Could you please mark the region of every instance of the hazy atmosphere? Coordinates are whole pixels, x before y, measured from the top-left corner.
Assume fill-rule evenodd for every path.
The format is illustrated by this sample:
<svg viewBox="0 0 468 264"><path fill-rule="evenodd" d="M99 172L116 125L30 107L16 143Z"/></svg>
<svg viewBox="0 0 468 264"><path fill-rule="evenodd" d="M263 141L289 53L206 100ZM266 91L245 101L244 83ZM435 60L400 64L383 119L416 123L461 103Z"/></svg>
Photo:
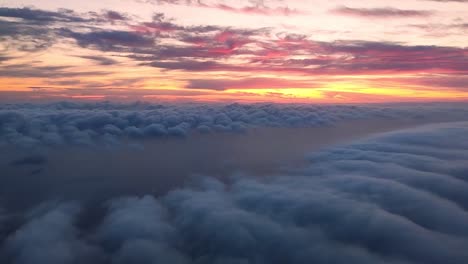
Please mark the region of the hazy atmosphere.
<svg viewBox="0 0 468 264"><path fill-rule="evenodd" d="M4 0L0 2L0 264L10 264L414 264L467 264L468 256L468 0L353 1L285 0L114 0L69 2L54 0Z"/></svg>

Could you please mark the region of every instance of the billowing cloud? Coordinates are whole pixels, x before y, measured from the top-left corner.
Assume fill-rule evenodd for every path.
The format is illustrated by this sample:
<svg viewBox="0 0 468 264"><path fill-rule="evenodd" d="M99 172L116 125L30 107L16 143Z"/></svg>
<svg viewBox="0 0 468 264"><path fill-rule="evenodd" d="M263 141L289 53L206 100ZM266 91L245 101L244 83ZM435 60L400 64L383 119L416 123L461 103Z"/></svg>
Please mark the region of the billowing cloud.
<svg viewBox="0 0 468 264"><path fill-rule="evenodd" d="M33 211L30 215L26 217L26 223L7 238L3 250L3 258L2 262L11 263L24 264L28 263L41 264L78 263L82 262L91 263L98 263L99 258L98 250L78 239L78 229L73 225L79 209L76 204L71 203L67 204L57 204L51 203L42 205Z"/></svg>
<svg viewBox="0 0 468 264"><path fill-rule="evenodd" d="M176 263L361 263L467 263L468 229L467 162L468 123L462 122L426 126L420 128L389 133L345 145L333 147L308 155L309 165L304 168L284 171L279 175L262 178L242 176L221 180L209 177L202 178L188 186L174 190L159 198L150 195L116 198L94 208L80 207L70 202L43 205L24 216L25 220L10 232L3 245L1 258L4 263L123 263L153 263L157 261Z"/></svg>
<svg viewBox="0 0 468 264"><path fill-rule="evenodd" d="M242 132L253 127L308 127L332 124L342 120L349 120L378 118L399 119L412 118L416 120L425 117L430 118L435 117L440 118L444 117L449 120L466 120L467 108L461 105L435 107L431 105L410 107L394 107L390 108L377 106L372 107L354 106L310 106L274 105L270 104L262 105L243 105L239 104L225 105L158 105L142 103L126 104L100 103L93 104L64 102L48 104L16 104L6 105L0 109L0 127L1 143L22 146L49 145L54 146L66 144L79 145L92 145L96 142L115 144L119 138L143 138L177 136L187 136L197 131L206 132L222 131L227 132Z"/></svg>

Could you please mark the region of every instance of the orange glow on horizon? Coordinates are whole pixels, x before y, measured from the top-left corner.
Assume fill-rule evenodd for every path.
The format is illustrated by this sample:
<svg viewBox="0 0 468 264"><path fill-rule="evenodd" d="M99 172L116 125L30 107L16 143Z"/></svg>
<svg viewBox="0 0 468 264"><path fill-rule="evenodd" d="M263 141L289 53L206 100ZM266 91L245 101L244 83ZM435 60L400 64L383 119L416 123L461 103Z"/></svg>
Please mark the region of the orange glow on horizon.
<svg viewBox="0 0 468 264"><path fill-rule="evenodd" d="M126 88L88 87L84 89L79 87L74 88L63 88L59 86L42 86L38 79L26 79L21 83L16 79L0 79L1 87L0 93L20 94L25 98L35 99L39 98L55 100L77 99L82 100L106 100L110 99L127 101L138 100L189 101L210 102L227 102L231 101L250 102L307 103L351 103L415 101L432 101L436 100L451 101L460 101L468 99L468 92L446 89L437 90L420 87L406 87L403 82L400 87L382 87L364 83L336 82L315 88L268 88L264 89L258 88L244 88L228 89L220 91L205 89L194 89L184 88L180 82L168 81L163 82L153 81L147 81L138 83L143 88Z"/></svg>

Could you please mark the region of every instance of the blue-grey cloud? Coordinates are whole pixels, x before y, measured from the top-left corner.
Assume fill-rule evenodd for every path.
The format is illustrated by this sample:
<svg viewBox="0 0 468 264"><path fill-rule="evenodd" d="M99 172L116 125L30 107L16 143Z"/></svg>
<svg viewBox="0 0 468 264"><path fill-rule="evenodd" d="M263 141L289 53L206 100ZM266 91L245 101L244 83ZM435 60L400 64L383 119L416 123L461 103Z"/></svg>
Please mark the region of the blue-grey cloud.
<svg viewBox="0 0 468 264"><path fill-rule="evenodd" d="M117 64L117 61L111 58L103 56L80 56L80 58L82 58L94 61L98 63L100 65L112 65Z"/></svg>
<svg viewBox="0 0 468 264"><path fill-rule="evenodd" d="M78 145L92 145L98 143L112 143L125 138L146 138L178 136L184 137L196 132L244 132L254 127L310 127L336 124L341 121L372 119L403 120L422 120L436 117L445 121L460 120L466 120L468 109L461 104L439 106L435 105L399 106L331 106L277 105L269 104L247 105L238 104L224 105L163 105L140 103L131 104L103 103L70 103L64 102L48 104L6 104L0 107L0 143L21 146L49 145L54 146L67 144Z"/></svg>
<svg viewBox="0 0 468 264"><path fill-rule="evenodd" d="M78 231L74 224L75 219L79 211L79 207L74 203L62 204L51 203L42 205L25 217L25 224L18 229L8 237L4 244L2 263L28 264L31 263L37 264L99 263L99 249L85 243L78 238Z"/></svg>
<svg viewBox="0 0 468 264"><path fill-rule="evenodd" d="M2 47L7 50L17 50L30 52L34 52L47 49L53 45L67 32L71 32L71 29L84 28L98 30L97 26L105 24L126 24L129 19L126 14L122 14L111 10L103 10L99 12L78 13L72 10L66 9L60 9L56 11L37 9L27 7L21 8L16 8L0 7L0 39L2 42ZM81 35L72 35L78 38ZM69 33L65 36L71 36Z"/></svg>
<svg viewBox="0 0 468 264"><path fill-rule="evenodd" d="M47 158L45 156L41 155L31 155L11 162L10 165L15 166L35 165L41 165L47 162Z"/></svg>
<svg viewBox="0 0 468 264"><path fill-rule="evenodd" d="M341 15L350 16L362 17L381 18L389 18L396 17L400 18L415 17L427 17L433 14L433 12L425 10L407 10L394 8L390 7L372 8L354 8L345 6L341 6L332 10L331 12Z"/></svg>
<svg viewBox="0 0 468 264"><path fill-rule="evenodd" d="M110 30L112 31L105 30L97 31L93 31L85 33L76 32L70 31L72 30L62 29L61 35L72 38L76 40L78 45L82 47L95 47L101 50L107 51L108 50L113 50L115 51L122 47L126 47L130 48L135 47L150 47L154 45L155 41L152 37L146 37L140 34L132 32L124 31Z"/></svg>
<svg viewBox="0 0 468 264"><path fill-rule="evenodd" d="M6 50L18 50L32 52L48 49L58 42L72 40L78 47L101 52L100 58L105 58L105 53L113 52L132 60L139 66L150 66L166 70L229 72L297 73L301 74L327 76L358 74L367 75L389 73L415 72L445 74L448 80L467 73L467 57L466 48L442 46L414 45L384 41L340 40L329 42L315 41L312 36L285 33L277 34L270 28L247 29L236 27L224 27L213 25L183 25L157 12L150 21L141 21L128 15L109 10L103 10L98 12L78 13L68 10L51 11L26 8L0 8L0 40ZM375 18L429 16L432 12L421 10L403 10L392 8L358 8L340 7L333 11L341 14ZM451 26L456 29L467 28L462 22ZM109 60L96 60L107 65L111 64ZM28 76L29 72L24 69L21 77ZM233 63L241 59L246 62L242 64ZM115 24L123 25L117 31ZM295 57L310 57L301 60ZM8 71L13 76L19 73ZM443 87L436 84L437 89ZM282 87L291 87L286 84ZM166 43L179 43L170 45ZM426 83L431 83L429 78Z"/></svg>
<svg viewBox="0 0 468 264"><path fill-rule="evenodd" d="M160 198L151 196L118 198L107 202L92 226L79 226L85 214L77 214L79 208L73 202L50 206L42 206L25 216L26 221L10 234L3 249L5 263L78 263L86 259L90 263L346 263L466 263L468 259L466 249L468 245L468 201L466 193L468 186L468 122L458 122L424 127L385 134L346 145L332 147L308 156L309 165L302 169L292 169L281 174L262 179L244 176L221 181L210 177L200 179L192 185L172 191Z"/></svg>
<svg viewBox="0 0 468 264"><path fill-rule="evenodd" d="M62 9L58 11L49 11L37 9L26 8L16 8L0 7L0 17L15 18L19 18L24 20L28 23L32 22L37 23L65 22L82 22L87 21L83 18L82 18L72 10Z"/></svg>

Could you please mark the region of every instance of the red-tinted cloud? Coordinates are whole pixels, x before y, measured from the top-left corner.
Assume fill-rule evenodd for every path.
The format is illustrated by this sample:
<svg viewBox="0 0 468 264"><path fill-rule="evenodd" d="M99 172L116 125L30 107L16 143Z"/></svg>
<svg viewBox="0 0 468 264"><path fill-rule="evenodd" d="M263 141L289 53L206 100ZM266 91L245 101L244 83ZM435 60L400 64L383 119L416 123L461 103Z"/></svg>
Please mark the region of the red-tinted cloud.
<svg viewBox="0 0 468 264"><path fill-rule="evenodd" d="M133 62L135 67L153 67L168 75L170 71L197 73L203 73L206 77L177 77L177 81L189 81L188 88L197 88L222 90L236 88L250 88L311 87L310 83L291 81L306 76L312 80L351 75L359 76L388 75L411 75L419 78L400 80L412 85L460 89L466 85L466 78L458 77L468 75L468 48L427 45L407 45L403 43L368 41L317 41L308 35L280 33L268 28L250 29L209 25L182 25L159 14L149 21L124 20L127 27L119 27L119 30L112 30L113 21L118 19L119 15L113 14L114 19L99 22L91 15L84 18L77 18L74 13L17 9L0 9L0 16L20 18L18 22L0 18L0 25L10 47L21 47L13 45L8 41L19 42L23 45L39 45L41 49L46 50L55 42L72 43L84 51L88 49L92 55L80 56L101 65L115 66L118 62L109 58L123 57ZM9 65L0 67L0 76L11 78L33 77L38 78L67 78L103 74L107 72L80 71L64 66L58 68L50 67L36 67L32 65ZM237 79L231 76L245 75L258 76L284 75L284 79L253 78ZM444 75L443 79L434 79L436 75ZM223 76L229 76L228 80L218 80ZM44 14L50 14L50 18L44 18Z"/></svg>

